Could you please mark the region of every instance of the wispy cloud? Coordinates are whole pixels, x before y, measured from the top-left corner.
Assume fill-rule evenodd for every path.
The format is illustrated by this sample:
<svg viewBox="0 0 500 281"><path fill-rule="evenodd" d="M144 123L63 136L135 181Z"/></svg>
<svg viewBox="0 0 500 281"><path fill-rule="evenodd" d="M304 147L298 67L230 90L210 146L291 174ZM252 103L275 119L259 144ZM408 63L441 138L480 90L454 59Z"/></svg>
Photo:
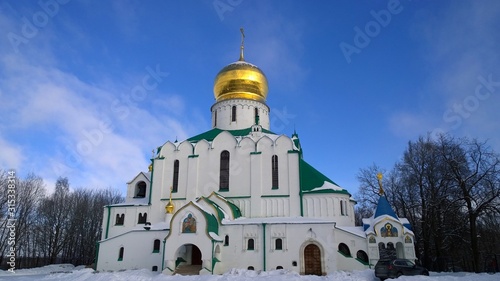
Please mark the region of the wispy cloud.
<svg viewBox="0 0 500 281"><path fill-rule="evenodd" d="M265 72L269 79L273 79L273 88L285 91L295 90L303 84L309 72L301 61L301 55L304 51L303 35L306 23L305 20L298 18L288 18L278 13L269 5L263 3L257 6L255 13L259 15L259 20L256 22L254 15L246 13L244 9L239 7L233 12L243 17L249 17L244 19L244 25L248 27L247 41L252 42L247 45L248 61L257 65Z"/></svg>
<svg viewBox="0 0 500 281"><path fill-rule="evenodd" d="M492 91L486 87L482 81L487 80L500 82L500 63L498 51L500 40L497 30L500 25L500 4L496 1L475 1L450 4L438 15L434 14L417 12L412 30L414 37L419 43L422 58L431 70L423 84L425 95L424 100L414 112L399 112L390 118L390 123L395 132L413 131L413 135L422 134L433 131L464 135L485 139L489 137L492 130L499 131L500 112L497 105L500 101L500 86ZM483 87L479 96L477 91L478 87Z"/></svg>
<svg viewBox="0 0 500 281"><path fill-rule="evenodd" d="M105 187L110 186L124 188L126 182L138 172L147 170L151 150L168 140L176 137L183 138L189 134L185 128L197 130L196 119L185 119L178 116L183 112L191 113L183 107L184 101L180 96L166 94L154 88L143 98L127 104L126 95L133 95L135 87L142 84L146 75L151 75L146 69L136 71L143 74L125 84L110 74L102 77L102 81L95 81L91 84L51 64L33 63L35 57L5 55L0 55L1 68L3 75L0 84L5 110L1 110L0 143L2 150L0 161L3 168L17 168L20 173L34 172L50 182L54 182L58 176L67 176L75 186ZM168 76L163 78L162 83L168 83ZM114 89L129 89L124 92ZM165 103L156 103L163 98Z"/></svg>

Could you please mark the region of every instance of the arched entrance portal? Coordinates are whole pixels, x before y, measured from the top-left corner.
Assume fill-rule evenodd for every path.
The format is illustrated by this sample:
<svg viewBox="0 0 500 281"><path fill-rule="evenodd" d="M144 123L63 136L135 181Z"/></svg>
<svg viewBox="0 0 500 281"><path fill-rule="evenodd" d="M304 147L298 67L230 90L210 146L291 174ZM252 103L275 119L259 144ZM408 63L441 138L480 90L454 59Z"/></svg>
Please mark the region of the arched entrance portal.
<svg viewBox="0 0 500 281"><path fill-rule="evenodd" d="M320 248L316 245L312 244L308 244L304 249L304 273L307 275L322 275L321 260L321 252Z"/></svg>
<svg viewBox="0 0 500 281"><path fill-rule="evenodd" d="M202 268L202 254L200 250L196 245L192 244L187 244L180 246L176 253L176 266L175 273L183 275L197 275Z"/></svg>
<svg viewBox="0 0 500 281"><path fill-rule="evenodd" d="M200 249L196 246L195 245L191 245L191 264L194 265L202 265L202 257Z"/></svg>

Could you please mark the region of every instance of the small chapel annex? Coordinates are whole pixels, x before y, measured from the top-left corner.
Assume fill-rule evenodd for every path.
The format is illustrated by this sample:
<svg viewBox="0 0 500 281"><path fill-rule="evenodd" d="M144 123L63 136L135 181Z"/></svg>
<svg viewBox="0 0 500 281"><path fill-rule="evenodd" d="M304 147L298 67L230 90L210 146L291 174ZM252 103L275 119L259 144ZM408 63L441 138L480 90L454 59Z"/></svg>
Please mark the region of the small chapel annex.
<svg viewBox="0 0 500 281"><path fill-rule="evenodd" d="M211 107L212 129L180 142L167 142L159 147L152 158L149 171L139 173L127 183L127 195L124 203L105 206L102 227L102 238L97 244L96 269L102 271L145 268L167 274L222 274L233 268L264 270L288 269L303 274L325 275L337 270L364 269L374 265L381 257L392 256L415 260L414 235L407 220L398 217L382 194L374 216L363 220L363 226L355 226L354 207L356 203L348 192L304 160L298 134L294 133L290 136L274 134L270 127L270 109L266 104L268 89L266 76L258 67L244 60L242 43L239 60L224 67L216 76L214 86L215 103Z"/></svg>

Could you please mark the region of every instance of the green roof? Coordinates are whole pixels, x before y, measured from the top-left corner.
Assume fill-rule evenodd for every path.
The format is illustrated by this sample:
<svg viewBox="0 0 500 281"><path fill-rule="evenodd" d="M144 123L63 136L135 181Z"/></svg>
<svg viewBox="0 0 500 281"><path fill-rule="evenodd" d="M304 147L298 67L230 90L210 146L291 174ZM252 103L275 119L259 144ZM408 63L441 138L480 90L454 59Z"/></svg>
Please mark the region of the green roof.
<svg viewBox="0 0 500 281"><path fill-rule="evenodd" d="M302 193L341 193L350 195L348 191L344 189L340 190L327 189L315 190L312 189L322 187L325 181L333 184L338 186L338 185L313 167L302 159L299 159L299 166L300 186Z"/></svg>
<svg viewBox="0 0 500 281"><path fill-rule="evenodd" d="M225 130L217 129L219 128L215 128L200 134L187 139L188 141L193 142L197 142L201 140L213 141L214 138L219 134ZM226 131L230 133L234 136L246 136L250 134L251 132L251 127L249 127L249 128L237 130L228 130ZM274 133L270 131L263 128L262 129L262 133L274 134Z"/></svg>
<svg viewBox="0 0 500 281"><path fill-rule="evenodd" d="M236 205L229 201L226 201L231 209L233 213L233 215L235 219L241 217L242 215L240 210Z"/></svg>
<svg viewBox="0 0 500 281"><path fill-rule="evenodd" d="M223 212L220 206L211 200L207 198L202 196L200 199L202 199L206 201L206 202L214 207L217 212L218 217L218 221L221 222L225 217Z"/></svg>
<svg viewBox="0 0 500 281"><path fill-rule="evenodd" d="M216 219L215 215L211 214L200 208L201 211L204 215L206 219L207 223L207 233L213 232L214 233L218 235L219 224L217 218Z"/></svg>
<svg viewBox="0 0 500 281"><path fill-rule="evenodd" d="M234 218L238 218L242 216L241 213L240 209L234 204L226 199L225 197L216 192L213 192L214 195L218 197L226 203L230 209ZM214 202L208 198L205 199L210 200L210 202Z"/></svg>

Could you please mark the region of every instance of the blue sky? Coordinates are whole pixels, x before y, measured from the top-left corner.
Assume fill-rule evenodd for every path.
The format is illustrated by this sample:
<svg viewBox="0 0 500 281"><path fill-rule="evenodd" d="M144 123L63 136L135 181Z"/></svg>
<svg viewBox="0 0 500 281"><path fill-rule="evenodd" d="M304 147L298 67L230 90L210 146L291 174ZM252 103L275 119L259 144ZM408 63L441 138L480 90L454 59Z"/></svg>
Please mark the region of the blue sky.
<svg viewBox="0 0 500 281"><path fill-rule="evenodd" d="M2 1L0 8L0 168L16 169L21 177L30 171L42 176L50 190L58 176L67 176L73 187L113 187L124 191L127 182L140 171L147 171L151 150L168 141L182 140L210 129L210 107L214 103L213 82L218 70L239 58L240 26L245 28L245 59L261 68L268 78L269 92L267 103L271 109L271 131L289 136L296 130L300 137L305 159L330 178L354 194L358 188L356 176L359 170L375 163L388 170L400 159L408 142L428 133L444 132L486 140L500 153L500 31L500 1L260 1L238 0L174 1L94 1L43 0L38 1Z"/></svg>

